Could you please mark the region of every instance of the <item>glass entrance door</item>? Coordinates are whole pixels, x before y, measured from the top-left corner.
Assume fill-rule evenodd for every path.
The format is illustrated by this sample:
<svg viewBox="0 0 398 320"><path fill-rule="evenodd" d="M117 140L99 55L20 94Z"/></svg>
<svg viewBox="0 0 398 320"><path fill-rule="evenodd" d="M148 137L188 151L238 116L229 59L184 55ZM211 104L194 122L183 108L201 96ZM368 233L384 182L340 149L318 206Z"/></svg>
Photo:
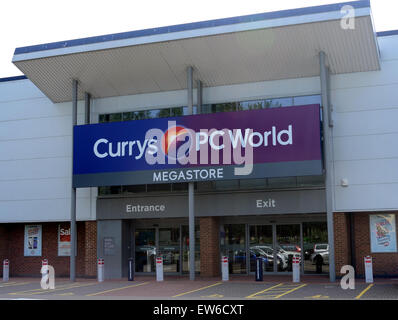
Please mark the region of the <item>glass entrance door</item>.
<svg viewBox="0 0 398 320"><path fill-rule="evenodd" d="M136 229L135 234L135 272L155 272L156 243L155 238L156 231L155 227L150 229Z"/></svg>
<svg viewBox="0 0 398 320"><path fill-rule="evenodd" d="M171 272L175 273L180 271L180 228L159 228L159 245L158 247L159 251L159 255L161 255L163 259L163 268L164 272Z"/></svg>
<svg viewBox="0 0 398 320"><path fill-rule="evenodd" d="M273 225L253 225L249 227L249 233L250 245L249 249L250 257L250 272L255 272L256 268L256 258L261 258L263 262L263 272L274 272L274 259L273 236Z"/></svg>
<svg viewBox="0 0 398 320"><path fill-rule="evenodd" d="M301 243L300 228L300 224L287 224L285 225L276 225L276 239L275 248L279 257L287 262L286 268L282 268L277 271L285 271L292 272L292 264L293 256L299 256L301 259Z"/></svg>

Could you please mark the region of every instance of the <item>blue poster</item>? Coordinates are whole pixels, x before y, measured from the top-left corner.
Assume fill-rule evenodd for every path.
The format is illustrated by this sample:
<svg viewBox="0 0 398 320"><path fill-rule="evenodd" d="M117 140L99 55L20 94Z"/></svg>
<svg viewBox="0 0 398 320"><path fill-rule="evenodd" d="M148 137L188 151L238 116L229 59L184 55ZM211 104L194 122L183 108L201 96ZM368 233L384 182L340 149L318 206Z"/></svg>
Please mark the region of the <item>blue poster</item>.
<svg viewBox="0 0 398 320"><path fill-rule="evenodd" d="M370 215L371 246L371 252L375 253L390 252L397 252L396 239L396 233L395 214L376 214L374 215Z"/></svg>

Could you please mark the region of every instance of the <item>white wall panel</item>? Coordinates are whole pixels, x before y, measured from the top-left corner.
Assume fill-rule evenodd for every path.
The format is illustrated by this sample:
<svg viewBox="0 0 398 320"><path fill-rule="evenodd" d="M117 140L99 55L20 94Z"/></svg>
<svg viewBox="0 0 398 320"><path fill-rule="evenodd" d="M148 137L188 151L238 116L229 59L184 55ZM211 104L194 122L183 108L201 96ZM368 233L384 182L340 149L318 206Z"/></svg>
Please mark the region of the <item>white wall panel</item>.
<svg viewBox="0 0 398 320"><path fill-rule="evenodd" d="M376 159L364 160L342 161L336 161L334 165L335 167L335 175L336 179L335 184L339 186L342 178L347 178L349 185L371 184L392 183L398 183L398 173L397 166L398 158L394 158L390 159Z"/></svg>
<svg viewBox="0 0 398 320"><path fill-rule="evenodd" d="M398 120L398 107L393 109L373 110L369 110L358 112L349 112L335 113L334 116L335 123L334 130L334 137L350 136L355 135L365 135L391 133L398 133L397 118Z"/></svg>
<svg viewBox="0 0 398 320"><path fill-rule="evenodd" d="M71 136L63 136L61 137L49 137L45 138L29 139L5 141L0 141L0 160L33 159L42 158L65 157L71 157Z"/></svg>
<svg viewBox="0 0 398 320"><path fill-rule="evenodd" d="M334 161L349 160L362 160L373 159L394 158L398 158L398 132L393 134L359 136L337 137L334 138Z"/></svg>
<svg viewBox="0 0 398 320"><path fill-rule="evenodd" d="M15 101L27 99L42 98L45 96L43 94L30 80L26 79L24 80L19 80L6 82L2 82L0 86L0 102L11 101Z"/></svg>
<svg viewBox="0 0 398 320"><path fill-rule="evenodd" d="M394 36L378 37L379 48L380 50L380 55L382 60L390 60L394 59L397 60L398 58L398 52L397 48L398 44L398 36L396 35L392 35Z"/></svg>
<svg viewBox="0 0 398 320"><path fill-rule="evenodd" d="M397 210L398 206L398 197L396 196L398 193L398 183L393 183L389 184L384 184L353 185L346 188L344 187L335 187L335 207L336 211L361 211L384 210Z"/></svg>
<svg viewBox="0 0 398 320"><path fill-rule="evenodd" d="M347 112L367 110L373 110L394 108L398 108L398 101L397 97L398 87L398 78L396 83L387 85L370 87L359 87L355 88L351 87L346 89L332 90L331 93L331 102L335 111L338 112Z"/></svg>
<svg viewBox="0 0 398 320"><path fill-rule="evenodd" d="M58 157L56 158L25 159L20 160L0 161L0 181L5 180L39 179L52 178L69 178L71 173L71 157Z"/></svg>

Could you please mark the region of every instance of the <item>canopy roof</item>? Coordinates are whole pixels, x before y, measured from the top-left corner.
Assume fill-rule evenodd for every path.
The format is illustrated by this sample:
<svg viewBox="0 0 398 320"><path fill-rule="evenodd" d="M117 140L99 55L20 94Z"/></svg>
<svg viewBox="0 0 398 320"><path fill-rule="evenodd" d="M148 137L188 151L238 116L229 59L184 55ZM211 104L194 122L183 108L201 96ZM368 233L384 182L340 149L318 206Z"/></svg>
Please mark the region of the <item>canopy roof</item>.
<svg viewBox="0 0 398 320"><path fill-rule="evenodd" d="M215 86L262 81L315 76L319 75L319 64L318 55L321 50L326 53L328 65L332 74L379 70L379 53L371 16L370 1L366 0L250 15L107 35L19 48L14 51L13 62L46 96L54 102L72 101L72 78L79 81L79 100L87 90L95 98L184 89L187 87L186 78L186 66L193 66L195 78L202 80L204 86ZM348 4L355 9L355 29L342 28L342 20L347 14L342 8Z"/></svg>

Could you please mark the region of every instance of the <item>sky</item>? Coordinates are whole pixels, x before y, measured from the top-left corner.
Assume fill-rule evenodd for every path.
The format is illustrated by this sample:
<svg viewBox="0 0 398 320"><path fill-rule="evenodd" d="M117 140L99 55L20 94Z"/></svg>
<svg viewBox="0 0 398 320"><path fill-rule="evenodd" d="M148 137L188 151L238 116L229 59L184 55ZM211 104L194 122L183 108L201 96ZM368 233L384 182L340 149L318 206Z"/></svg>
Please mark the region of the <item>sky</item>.
<svg viewBox="0 0 398 320"><path fill-rule="evenodd" d="M276 1L264 0L203 0L199 1L187 0L106 0L0 0L0 34L1 38L0 63L0 78L21 75L21 73L11 62L15 48L46 43L150 28L236 16L335 3L347 1L331 0L280 0ZM371 0L372 12L376 31L394 30L398 29L398 19L396 19L396 12L398 8L398 0Z"/></svg>

